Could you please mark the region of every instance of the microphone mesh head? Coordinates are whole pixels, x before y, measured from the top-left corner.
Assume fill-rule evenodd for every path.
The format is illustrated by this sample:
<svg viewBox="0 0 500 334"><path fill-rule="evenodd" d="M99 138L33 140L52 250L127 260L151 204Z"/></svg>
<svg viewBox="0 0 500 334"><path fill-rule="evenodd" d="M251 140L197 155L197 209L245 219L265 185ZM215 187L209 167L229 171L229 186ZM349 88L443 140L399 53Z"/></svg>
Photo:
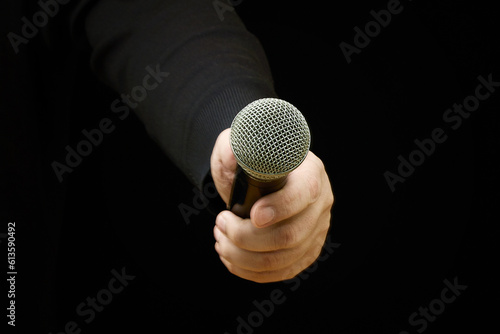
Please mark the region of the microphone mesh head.
<svg viewBox="0 0 500 334"><path fill-rule="evenodd" d="M307 155L310 144L310 132L305 118L296 107L285 101L273 98L263 98L249 104L238 113L233 121L231 126L230 143L234 154L238 163L246 173L255 179L263 181L270 181L286 175L300 165Z"/></svg>

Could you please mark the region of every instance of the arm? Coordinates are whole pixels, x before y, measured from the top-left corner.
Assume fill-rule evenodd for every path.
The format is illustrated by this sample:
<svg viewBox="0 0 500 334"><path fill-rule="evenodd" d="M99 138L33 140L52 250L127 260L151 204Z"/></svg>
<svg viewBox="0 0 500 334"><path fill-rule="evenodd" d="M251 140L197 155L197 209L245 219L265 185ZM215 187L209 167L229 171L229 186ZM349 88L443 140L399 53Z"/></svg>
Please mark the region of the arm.
<svg viewBox="0 0 500 334"><path fill-rule="evenodd" d="M275 96L270 73L262 48L253 36L247 32L236 16L227 15L221 22L210 1L193 0L171 1L149 1L145 3L134 1L101 0L92 10L86 20L87 32L93 49L92 66L105 82L118 92L128 92L143 79L145 66L158 67L169 74L157 89L148 92L147 97L135 110L150 134L191 181L199 186L210 169L219 194L227 203L236 165L229 144L227 129L235 116L245 105L259 98ZM303 164L290 174L286 186L278 192L263 197L253 206L250 219L241 219L227 210L218 215L214 232L217 253L228 270L237 276L258 282L270 282L292 278L313 263L320 253L330 225L330 210L334 200L331 187L321 160L310 152ZM269 216L266 208L273 208Z"/></svg>
<svg viewBox="0 0 500 334"><path fill-rule="evenodd" d="M143 82L147 66L169 74L137 107L135 111L151 136L193 183L200 187L208 172L210 156L215 141L220 132L229 126L236 113L248 103L258 98L275 96L271 76L264 52L256 38L248 32L234 13L225 15L225 20L221 21L210 0L161 0L135 1L101 0L92 7L85 19L86 34L92 49L91 66L100 78L118 93L129 93L133 87Z"/></svg>

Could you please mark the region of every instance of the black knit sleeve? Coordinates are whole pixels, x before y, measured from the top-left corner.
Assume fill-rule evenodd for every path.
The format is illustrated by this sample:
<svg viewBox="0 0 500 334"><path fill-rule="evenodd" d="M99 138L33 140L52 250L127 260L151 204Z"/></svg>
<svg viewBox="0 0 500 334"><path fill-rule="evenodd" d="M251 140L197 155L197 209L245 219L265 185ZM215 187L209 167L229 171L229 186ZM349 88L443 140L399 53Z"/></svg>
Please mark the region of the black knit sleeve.
<svg viewBox="0 0 500 334"><path fill-rule="evenodd" d="M222 17L217 11L212 0L102 0L95 3L85 18L85 31L92 50L91 65L96 74L108 85L122 96L123 102L131 106L142 121L150 135L195 185L200 186L209 170L209 157L218 134L230 125L237 112L248 103L258 98L275 96L271 75L264 52L258 40L248 32L234 11L226 11Z"/></svg>

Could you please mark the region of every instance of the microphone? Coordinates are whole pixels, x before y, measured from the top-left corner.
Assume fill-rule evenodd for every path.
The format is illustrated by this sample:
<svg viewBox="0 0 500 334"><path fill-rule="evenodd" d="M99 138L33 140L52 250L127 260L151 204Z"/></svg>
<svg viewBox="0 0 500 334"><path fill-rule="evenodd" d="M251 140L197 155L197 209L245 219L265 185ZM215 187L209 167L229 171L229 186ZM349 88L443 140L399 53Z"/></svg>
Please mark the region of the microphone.
<svg viewBox="0 0 500 334"><path fill-rule="evenodd" d="M280 190L286 183L287 175L301 164L306 157L309 150L311 138L308 125L304 117L296 107L284 100L273 98L263 98L250 103L237 114L232 123L230 134L230 144L238 165L227 209L231 211L242 218L249 218L252 205L260 198L270 193Z"/></svg>

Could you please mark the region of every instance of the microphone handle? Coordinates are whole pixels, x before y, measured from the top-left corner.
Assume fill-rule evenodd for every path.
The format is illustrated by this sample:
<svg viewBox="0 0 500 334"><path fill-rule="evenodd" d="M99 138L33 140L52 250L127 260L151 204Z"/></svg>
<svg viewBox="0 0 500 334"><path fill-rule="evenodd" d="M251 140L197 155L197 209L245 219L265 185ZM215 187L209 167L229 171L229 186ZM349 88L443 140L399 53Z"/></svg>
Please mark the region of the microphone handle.
<svg viewBox="0 0 500 334"><path fill-rule="evenodd" d="M260 198L270 193L275 192L283 188L286 183L286 176L270 181L259 181L248 176L238 164L231 192L229 203L227 208L241 218L250 218L250 210L254 203Z"/></svg>

